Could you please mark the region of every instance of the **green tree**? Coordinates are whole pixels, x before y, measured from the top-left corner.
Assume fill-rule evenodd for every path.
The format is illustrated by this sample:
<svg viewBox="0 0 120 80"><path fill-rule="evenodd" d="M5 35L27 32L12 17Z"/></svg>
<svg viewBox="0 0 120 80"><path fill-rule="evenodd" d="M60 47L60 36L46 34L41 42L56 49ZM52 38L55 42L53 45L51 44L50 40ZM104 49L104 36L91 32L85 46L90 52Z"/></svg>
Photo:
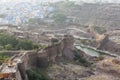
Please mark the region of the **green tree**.
<svg viewBox="0 0 120 80"><path fill-rule="evenodd" d="M0 32L0 50L4 50L2 49L9 50L21 50L19 49L27 50L38 49L40 46L36 44L35 45L32 41L28 40L25 40L17 39L13 36L11 36L3 32Z"/></svg>
<svg viewBox="0 0 120 80"><path fill-rule="evenodd" d="M41 69L41 71L37 69L38 70L33 69L31 70L27 70L28 79L31 80L49 80L46 73L44 72L46 71L42 71Z"/></svg>
<svg viewBox="0 0 120 80"><path fill-rule="evenodd" d="M7 50L11 50L12 49L12 45L11 44L7 44L6 46L5 44L5 49Z"/></svg>

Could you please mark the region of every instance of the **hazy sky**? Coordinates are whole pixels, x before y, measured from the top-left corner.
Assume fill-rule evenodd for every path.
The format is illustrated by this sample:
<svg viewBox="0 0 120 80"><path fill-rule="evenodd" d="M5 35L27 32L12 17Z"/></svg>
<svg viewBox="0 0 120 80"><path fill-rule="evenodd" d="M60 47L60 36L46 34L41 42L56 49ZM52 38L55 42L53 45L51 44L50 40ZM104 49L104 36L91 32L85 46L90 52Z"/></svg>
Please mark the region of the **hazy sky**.
<svg viewBox="0 0 120 80"><path fill-rule="evenodd" d="M0 3L7 2L32 2L43 1L41 2L48 1L57 1L55 0L0 0ZM58 0L58 1L59 1L60 0Z"/></svg>
<svg viewBox="0 0 120 80"><path fill-rule="evenodd" d="M58 0L0 0L0 3L7 2L31 2L44 1L60 1ZM79 1L92 2L96 2L94 1L98 2L96 1L109 2L116 2L114 3L120 2L120 0L70 0L73 1Z"/></svg>

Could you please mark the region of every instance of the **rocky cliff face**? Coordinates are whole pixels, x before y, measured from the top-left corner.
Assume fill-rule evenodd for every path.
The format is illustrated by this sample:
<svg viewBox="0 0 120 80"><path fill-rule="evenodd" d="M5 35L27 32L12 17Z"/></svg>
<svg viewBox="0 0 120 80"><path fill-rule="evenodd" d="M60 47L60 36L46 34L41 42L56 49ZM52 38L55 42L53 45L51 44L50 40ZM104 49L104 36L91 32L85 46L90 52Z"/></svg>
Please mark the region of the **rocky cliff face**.
<svg viewBox="0 0 120 80"><path fill-rule="evenodd" d="M104 34L99 34L96 32L94 30L92 26L89 26L88 30L88 34L89 33L94 37L97 44L96 48L103 50L108 51L112 53L120 54L120 44L118 44L115 42L109 39L110 35L109 37L110 32L108 35L108 33ZM92 44L94 44L93 42ZM111 31L111 33L112 33L112 32Z"/></svg>
<svg viewBox="0 0 120 80"><path fill-rule="evenodd" d="M37 53L33 51L32 52L28 52L23 56L21 60L22 60L22 63L18 63L18 68L21 75L22 80L28 80L27 73L26 75L26 70L28 70L34 67L37 67Z"/></svg>
<svg viewBox="0 0 120 80"><path fill-rule="evenodd" d="M47 67L48 63L56 63L54 62L59 61L63 59L64 58L73 59L74 55L74 53L72 51L74 47L73 45L74 43L74 38L73 37L69 35L65 35L64 38L65 39L63 39L59 42L47 47L46 48L39 51L38 54L38 62L39 60L38 64L41 64L38 66L43 66L45 63Z"/></svg>
<svg viewBox="0 0 120 80"><path fill-rule="evenodd" d="M112 53L120 55L120 44L118 44L114 42L109 39L109 36L106 36L99 44L98 50L99 49L100 49L111 52Z"/></svg>

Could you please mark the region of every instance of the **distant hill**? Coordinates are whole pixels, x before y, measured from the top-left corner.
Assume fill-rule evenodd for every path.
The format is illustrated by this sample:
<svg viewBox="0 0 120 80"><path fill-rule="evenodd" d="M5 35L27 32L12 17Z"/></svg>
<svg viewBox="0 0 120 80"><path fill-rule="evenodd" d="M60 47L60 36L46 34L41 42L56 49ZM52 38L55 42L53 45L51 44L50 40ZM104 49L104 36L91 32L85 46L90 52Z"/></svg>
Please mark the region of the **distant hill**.
<svg viewBox="0 0 120 80"><path fill-rule="evenodd" d="M75 7L77 8L72 9L70 14L68 15L76 17L76 22L81 24L88 25L94 25L103 27L120 28L120 4L89 4L91 3L87 4L89 3L85 4Z"/></svg>
<svg viewBox="0 0 120 80"><path fill-rule="evenodd" d="M115 28L118 29L120 24L120 4L114 3L106 3L102 4L94 3L84 3L80 5L76 5L72 3L74 2L69 2L65 1L67 2L61 2L53 3L49 5L43 6L39 4L33 4L28 2L16 3L17 4L10 3L0 4L0 14L4 14L5 16L6 17L2 20L0 21L8 21L6 22L16 24L28 22L30 18L40 18L42 19L49 15L51 14L49 13L53 13L52 15L58 11L60 13L64 14L68 17L74 19L73 22L75 24L86 25L84 26L92 25L96 26L105 27L111 29ZM69 21L71 22L70 19Z"/></svg>

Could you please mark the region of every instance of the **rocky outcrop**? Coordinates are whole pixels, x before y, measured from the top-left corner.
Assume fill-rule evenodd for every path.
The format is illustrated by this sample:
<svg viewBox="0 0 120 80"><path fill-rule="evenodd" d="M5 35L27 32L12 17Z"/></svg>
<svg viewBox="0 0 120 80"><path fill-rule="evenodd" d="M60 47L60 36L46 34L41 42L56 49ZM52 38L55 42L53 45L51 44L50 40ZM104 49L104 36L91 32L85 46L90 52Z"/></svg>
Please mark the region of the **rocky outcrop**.
<svg viewBox="0 0 120 80"><path fill-rule="evenodd" d="M100 49L108 51L112 53L120 55L120 44L118 44L114 42L109 40L110 41L108 41L101 46Z"/></svg>
<svg viewBox="0 0 120 80"><path fill-rule="evenodd" d="M95 62L95 67L91 67L95 70L94 71L95 74L88 77L83 78L82 80L119 80L120 76L119 77L120 73L120 59L119 58L107 57L105 59L101 60L96 63Z"/></svg>
<svg viewBox="0 0 120 80"><path fill-rule="evenodd" d="M108 51L112 53L115 53L120 55L120 44L118 44L109 39L109 34L105 33L107 34L99 34L96 32L94 30L92 26L90 26L88 27L88 31L92 36L93 37L94 37L97 43L96 49L97 48L103 50ZM94 43L93 42L93 44L94 44Z"/></svg>
<svg viewBox="0 0 120 80"><path fill-rule="evenodd" d="M108 58L106 59L105 59L101 61L97 64L97 71L98 69L101 73L102 72L106 73L115 77L120 77L119 74L120 76L120 59L118 58Z"/></svg>
<svg viewBox="0 0 120 80"><path fill-rule="evenodd" d="M18 64L18 68L20 72L22 79L23 80L28 80L27 73L26 75L26 70L28 70L34 67L37 67L37 53L34 51L28 51L30 52L26 52L24 56L23 54L22 60L21 58L22 61L23 62Z"/></svg>
<svg viewBox="0 0 120 80"><path fill-rule="evenodd" d="M73 60L74 56L73 50L74 48L74 38L70 35L65 35L63 41L64 46L62 52L63 50L63 55L65 58Z"/></svg>
<svg viewBox="0 0 120 80"><path fill-rule="evenodd" d="M74 53L72 51L74 47L73 43L74 45L74 38L70 35L65 35L63 39L62 40L57 42L56 44L56 42L52 45L49 46L44 49L40 50L38 53L38 61L40 62L37 62L41 65L38 66L44 66L42 64L49 65L47 63L56 63L54 62L59 61L65 58L69 59L70 60L71 59L72 60L74 56ZM46 63L42 63L43 62L44 62Z"/></svg>
<svg viewBox="0 0 120 80"><path fill-rule="evenodd" d="M63 39L60 42L58 39L58 43L55 39L55 43L54 43L47 47L38 51L39 52L31 51L26 51L15 56L14 55L14 59L12 59L13 63L15 58L15 60L17 60L18 62L16 63L17 69L20 72L16 72L17 75L18 73L21 75L16 76L16 78L20 78L21 77L22 80L28 80L27 73L26 75L26 70L28 70L36 67L39 68L46 68L51 64L55 63L64 59L65 58L69 59L69 60L73 59L74 55L74 53L72 51L74 47L73 45L74 41L74 38L73 37L69 35L65 35ZM20 60L20 63L19 61Z"/></svg>
<svg viewBox="0 0 120 80"><path fill-rule="evenodd" d="M15 76L17 77L19 77L17 78L21 77L21 80L28 80L27 73L26 75L26 70L28 70L34 67L37 67L36 63L37 65L37 55L35 54L38 54L34 51L28 51L20 54L19 55L19 59L20 57L21 61L20 63L17 63L17 69L18 67L17 71L18 70L16 73L17 75L18 71L19 71L20 76Z"/></svg>

